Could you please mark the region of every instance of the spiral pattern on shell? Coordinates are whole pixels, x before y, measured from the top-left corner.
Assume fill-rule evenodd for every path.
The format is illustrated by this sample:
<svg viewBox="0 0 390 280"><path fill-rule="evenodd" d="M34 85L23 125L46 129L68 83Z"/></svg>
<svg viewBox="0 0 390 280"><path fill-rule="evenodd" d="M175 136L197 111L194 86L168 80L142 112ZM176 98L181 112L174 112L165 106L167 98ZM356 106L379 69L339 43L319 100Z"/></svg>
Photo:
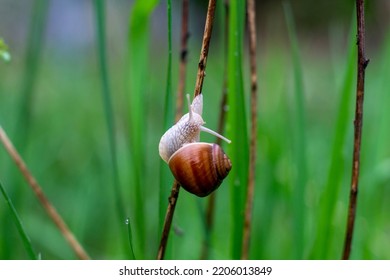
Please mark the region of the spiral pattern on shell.
<svg viewBox="0 0 390 280"><path fill-rule="evenodd" d="M174 176L181 186L189 192L201 197L207 196L209 194L219 187L223 180L228 174L232 167L230 160L219 145L200 142L185 145L173 154L170 158L168 164Z"/></svg>

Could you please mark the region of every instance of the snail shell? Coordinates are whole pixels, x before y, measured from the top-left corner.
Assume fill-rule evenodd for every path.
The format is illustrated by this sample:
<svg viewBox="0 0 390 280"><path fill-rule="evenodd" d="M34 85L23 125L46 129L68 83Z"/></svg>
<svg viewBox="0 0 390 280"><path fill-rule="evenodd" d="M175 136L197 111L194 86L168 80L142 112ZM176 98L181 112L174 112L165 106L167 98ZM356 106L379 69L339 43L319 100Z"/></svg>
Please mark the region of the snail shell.
<svg viewBox="0 0 390 280"><path fill-rule="evenodd" d="M219 145L200 142L185 145L174 153L170 158L168 163L172 173L181 186L189 192L201 197L207 196L209 194L219 187L223 180L228 174L232 166L230 160Z"/></svg>

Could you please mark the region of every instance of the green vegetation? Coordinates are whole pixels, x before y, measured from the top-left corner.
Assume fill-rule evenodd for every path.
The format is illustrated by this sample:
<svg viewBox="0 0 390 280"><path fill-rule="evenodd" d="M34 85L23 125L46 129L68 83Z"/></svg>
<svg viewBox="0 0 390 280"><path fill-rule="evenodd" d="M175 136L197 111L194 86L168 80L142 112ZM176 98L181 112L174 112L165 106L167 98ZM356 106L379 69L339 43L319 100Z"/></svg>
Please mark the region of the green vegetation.
<svg viewBox="0 0 390 280"><path fill-rule="evenodd" d="M11 60L11 56L8 50L8 46L5 43L1 37L0 40L0 56L3 60L4 61L9 62Z"/></svg>
<svg viewBox="0 0 390 280"><path fill-rule="evenodd" d="M5 30L13 28L0 22L0 36L8 46L0 42L0 57L10 53L13 59L7 63L0 61L0 124L7 132L46 194L92 259L154 259L157 252L162 224L173 179L158 153L158 143L165 129L173 124L175 91L178 79L180 4L174 0L168 10L165 1L135 1L133 5L114 4L109 1L95 1L83 7L84 16L74 33L83 37L83 44L76 44L71 37L66 45L52 39L53 32L47 32L48 20L55 21L55 17L49 17L48 1L36 0L29 14L32 23L22 27L27 31L22 45ZM258 29L259 110L258 115L258 152L250 259L340 259L343 248L351 174L356 76L356 56L355 27L348 19L343 22L329 21L323 34L303 33L294 17L294 6L275 6L280 14L278 25L273 17L261 19ZM211 42L203 91L205 101L203 116L209 128L216 129L225 68L227 65L229 103L225 135L233 141L230 145L223 143L223 147L233 162L233 169L216 193L215 222L210 238L209 256L213 259L240 259L244 202L248 171L249 83L248 53L245 34L245 7L243 1L230 1L229 35L225 46L223 6L220 1ZM351 259L389 259L390 167L390 121L388 79L390 75L390 31L374 45L368 41L367 54L371 61L366 71L366 92L362 142L360 184L355 231ZM3 147L0 147L0 176L2 195L0 199L0 259L75 259L75 255L46 214ZM203 245L207 199L195 197L182 189L176 207L166 257L173 259L198 259ZM190 31L186 91L191 94L195 82L206 8L190 6ZM201 133L201 141L214 142L214 137ZM50 28L58 28L67 22L54 22ZM167 11L172 13L172 18L167 17Z"/></svg>
<svg viewBox="0 0 390 280"><path fill-rule="evenodd" d="M34 251L32 247L31 241L26 232L21 221L15 208L11 200L8 195L0 181L0 188L2 195L5 199L6 202L8 206L18 231L21 237L26 251L27 251L29 258L34 260L37 259L36 253Z"/></svg>

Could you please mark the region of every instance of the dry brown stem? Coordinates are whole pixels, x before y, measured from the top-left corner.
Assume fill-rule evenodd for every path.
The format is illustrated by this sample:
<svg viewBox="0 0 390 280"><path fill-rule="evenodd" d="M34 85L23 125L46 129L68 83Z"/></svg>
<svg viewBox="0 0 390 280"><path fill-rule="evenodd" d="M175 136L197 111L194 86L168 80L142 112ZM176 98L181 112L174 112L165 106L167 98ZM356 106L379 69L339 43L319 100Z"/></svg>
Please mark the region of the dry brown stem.
<svg viewBox="0 0 390 280"><path fill-rule="evenodd" d="M173 184L171 192L164 222L163 230L159 248L157 256L157 260L161 260L164 259L165 252L168 239L174 213L180 189L180 187L179 183L175 180Z"/></svg>
<svg viewBox="0 0 390 280"><path fill-rule="evenodd" d="M356 104L354 126L354 142L351 183L349 207L347 221L346 234L342 259L349 259L351 250L351 246L353 235L357 203L357 198L359 178L360 156L361 140L363 120L364 87L365 77L365 70L368 64L369 60L366 59L365 54L365 33L364 10L364 0L356 0L357 20L357 44L358 52L357 63L358 67L357 78Z"/></svg>
<svg viewBox="0 0 390 280"><path fill-rule="evenodd" d="M248 177L247 195L246 200L244 221L243 236L243 242L241 259L248 259L249 255L251 232L252 212L254 195L255 179L256 150L257 128L257 79L256 56L256 33L255 0L247 0L247 14L249 37L250 70L251 76L251 128L249 172Z"/></svg>
<svg viewBox="0 0 390 280"><path fill-rule="evenodd" d="M11 141L8 137L6 133L0 125L0 140L4 146L6 150L11 157L33 191L37 197L39 201L47 213L71 247L77 256L81 259L86 260L90 258L79 242L77 240L64 221L50 202L45 195L41 187L31 173L27 167L25 163L17 151L14 147Z"/></svg>
<svg viewBox="0 0 390 280"><path fill-rule="evenodd" d="M209 47L212 32L215 10L216 4L216 0L209 0L205 26L202 44L198 66L197 78L196 80L194 93L194 97L198 95L202 92L203 83L205 75L205 72Z"/></svg>
<svg viewBox="0 0 390 280"><path fill-rule="evenodd" d="M216 2L216 0L210 0L209 3L207 13L204 33L199 63L198 68L197 78L195 87L194 96L200 95L202 88L205 74L206 64L213 24ZM164 259L164 256L171 226L174 213L180 189L180 186L176 180L175 180L173 184L164 222L162 235L158 252L157 257L158 261Z"/></svg>

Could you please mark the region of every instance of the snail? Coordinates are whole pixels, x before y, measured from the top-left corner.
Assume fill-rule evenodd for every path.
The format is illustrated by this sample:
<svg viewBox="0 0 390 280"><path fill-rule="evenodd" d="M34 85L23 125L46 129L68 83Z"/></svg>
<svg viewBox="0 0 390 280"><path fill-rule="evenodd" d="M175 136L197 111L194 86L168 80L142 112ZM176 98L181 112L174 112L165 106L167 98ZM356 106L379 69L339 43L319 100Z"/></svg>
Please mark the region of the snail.
<svg viewBox="0 0 390 280"><path fill-rule="evenodd" d="M189 192L201 197L206 196L219 187L223 180L228 174L232 166L230 160L219 145L207 143L199 142L200 134L201 131L207 132L222 139L230 144L231 141L214 131L203 126L204 122L201 116L203 107L203 97L201 94L195 97L191 105L190 104L189 95L187 95L189 110L183 117L162 136L159 145L159 153L161 157L169 166L172 173L181 186Z"/></svg>

